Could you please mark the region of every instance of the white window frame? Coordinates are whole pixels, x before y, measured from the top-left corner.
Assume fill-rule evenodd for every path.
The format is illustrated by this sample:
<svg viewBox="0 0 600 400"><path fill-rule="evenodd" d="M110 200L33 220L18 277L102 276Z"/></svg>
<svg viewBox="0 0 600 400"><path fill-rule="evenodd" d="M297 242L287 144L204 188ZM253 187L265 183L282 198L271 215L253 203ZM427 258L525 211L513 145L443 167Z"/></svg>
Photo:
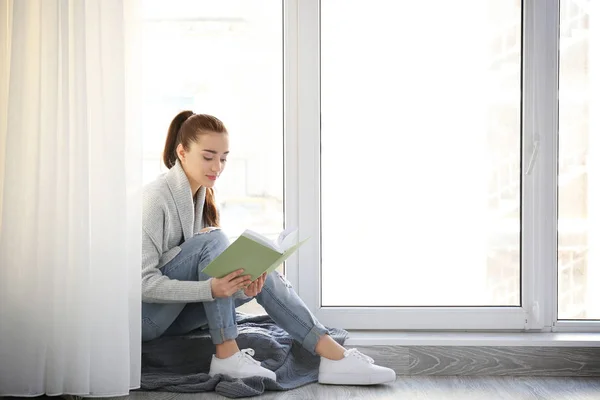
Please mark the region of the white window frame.
<svg viewBox="0 0 600 400"><path fill-rule="evenodd" d="M311 238L286 265L286 275L313 313L326 325L359 330L491 330L514 331L600 331L600 323L593 321L557 321L557 178L558 136L558 57L559 35L559 0L523 0L523 31L522 154L522 234L521 307L325 307L321 305L320 254L320 36L319 0L284 0L284 120L285 142L285 221L287 226L298 226L301 237Z"/></svg>

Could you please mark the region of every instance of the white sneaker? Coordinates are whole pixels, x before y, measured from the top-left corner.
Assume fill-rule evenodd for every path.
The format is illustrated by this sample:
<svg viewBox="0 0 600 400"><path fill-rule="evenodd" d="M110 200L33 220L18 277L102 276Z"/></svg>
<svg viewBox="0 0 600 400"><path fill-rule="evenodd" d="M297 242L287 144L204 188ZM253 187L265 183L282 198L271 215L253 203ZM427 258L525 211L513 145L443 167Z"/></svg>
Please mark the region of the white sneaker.
<svg viewBox="0 0 600 400"><path fill-rule="evenodd" d="M276 379L276 373L261 366L259 361L254 360L252 357L255 353L253 349L244 349L227 358L221 359L213 355L210 368L209 375L212 376L219 374L226 375L235 378L243 378L257 376L268 378L275 381Z"/></svg>
<svg viewBox="0 0 600 400"><path fill-rule="evenodd" d="M356 349L345 350L344 359L338 360L331 360L321 357L318 380L321 384L344 385L372 385L386 383L395 381L396 377L396 373L392 369L375 365L373 359L363 354Z"/></svg>

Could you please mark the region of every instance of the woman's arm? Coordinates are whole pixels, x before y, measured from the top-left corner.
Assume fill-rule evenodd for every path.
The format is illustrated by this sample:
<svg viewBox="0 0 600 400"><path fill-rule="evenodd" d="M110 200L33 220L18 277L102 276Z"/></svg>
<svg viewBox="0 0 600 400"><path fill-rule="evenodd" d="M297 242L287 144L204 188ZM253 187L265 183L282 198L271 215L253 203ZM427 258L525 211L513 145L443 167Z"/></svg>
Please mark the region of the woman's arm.
<svg viewBox="0 0 600 400"><path fill-rule="evenodd" d="M172 303L213 301L213 299L210 280L204 281L186 281L172 280L163 274L158 267L161 255L155 240L144 229L142 240L142 301L149 303ZM178 252L180 248L175 248L170 251Z"/></svg>

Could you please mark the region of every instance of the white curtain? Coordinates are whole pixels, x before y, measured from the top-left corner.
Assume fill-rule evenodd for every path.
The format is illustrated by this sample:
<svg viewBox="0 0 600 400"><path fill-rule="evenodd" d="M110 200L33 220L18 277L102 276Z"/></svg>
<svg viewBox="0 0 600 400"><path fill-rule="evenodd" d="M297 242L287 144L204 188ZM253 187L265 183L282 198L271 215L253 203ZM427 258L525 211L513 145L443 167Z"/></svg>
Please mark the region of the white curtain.
<svg viewBox="0 0 600 400"><path fill-rule="evenodd" d="M128 394L130 388L140 387L140 318L141 140L137 96L137 35L135 2L125 0L0 0L0 260L0 395L26 396L67 394L93 396L112 396Z"/></svg>

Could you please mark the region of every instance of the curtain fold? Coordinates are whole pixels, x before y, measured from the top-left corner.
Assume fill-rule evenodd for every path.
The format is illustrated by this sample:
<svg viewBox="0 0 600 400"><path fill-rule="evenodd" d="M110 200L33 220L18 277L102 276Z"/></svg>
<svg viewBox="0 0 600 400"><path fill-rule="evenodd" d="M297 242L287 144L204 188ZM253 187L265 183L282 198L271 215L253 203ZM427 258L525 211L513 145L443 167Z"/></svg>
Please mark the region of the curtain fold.
<svg viewBox="0 0 600 400"><path fill-rule="evenodd" d="M8 103L8 94L10 63L10 55L11 43L9 39L11 35L12 25L12 10L13 0L5 0L0 9L0 233L2 228L2 196L4 181L4 171L7 129Z"/></svg>
<svg viewBox="0 0 600 400"><path fill-rule="evenodd" d="M135 2L123 0L25 0L21 1L3 1L2 6L0 114L0 349L0 395L66 394L100 396L123 395L140 385L140 305L139 271L141 260L141 138L137 116L137 79L135 54L137 25Z"/></svg>

